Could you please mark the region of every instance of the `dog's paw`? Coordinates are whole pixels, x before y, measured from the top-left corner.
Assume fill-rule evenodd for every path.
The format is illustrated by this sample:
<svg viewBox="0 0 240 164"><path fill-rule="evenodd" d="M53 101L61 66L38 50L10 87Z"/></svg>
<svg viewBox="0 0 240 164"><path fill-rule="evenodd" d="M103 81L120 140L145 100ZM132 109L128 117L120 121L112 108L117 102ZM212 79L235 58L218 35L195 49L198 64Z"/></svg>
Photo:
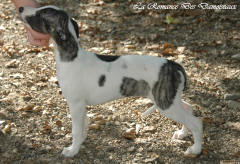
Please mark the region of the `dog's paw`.
<svg viewBox="0 0 240 164"><path fill-rule="evenodd" d="M78 153L78 149L75 148L74 150L73 146L68 146L70 147L65 147L62 152L62 155L66 157L72 157Z"/></svg>
<svg viewBox="0 0 240 164"><path fill-rule="evenodd" d="M188 157L193 158L197 157L201 152L202 151L201 146L196 146L194 145L190 147L184 152L184 157Z"/></svg>
<svg viewBox="0 0 240 164"><path fill-rule="evenodd" d="M172 139L179 139L180 140L187 136L189 134L185 131L181 130L176 130L178 131L175 131L173 136Z"/></svg>

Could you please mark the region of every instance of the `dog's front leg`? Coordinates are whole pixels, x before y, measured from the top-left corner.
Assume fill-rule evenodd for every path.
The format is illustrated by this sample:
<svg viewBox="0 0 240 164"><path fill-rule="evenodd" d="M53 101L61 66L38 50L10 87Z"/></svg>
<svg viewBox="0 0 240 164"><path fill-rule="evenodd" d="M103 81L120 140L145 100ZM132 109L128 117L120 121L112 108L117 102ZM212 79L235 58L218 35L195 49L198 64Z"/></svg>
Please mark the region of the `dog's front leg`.
<svg viewBox="0 0 240 164"><path fill-rule="evenodd" d="M86 104L83 102L79 102L77 103L69 103L70 112L72 120L72 137L73 137L72 141L72 145L63 149L62 154L67 157L72 157L77 154L79 150L81 145L85 139L87 135L87 127L86 108Z"/></svg>

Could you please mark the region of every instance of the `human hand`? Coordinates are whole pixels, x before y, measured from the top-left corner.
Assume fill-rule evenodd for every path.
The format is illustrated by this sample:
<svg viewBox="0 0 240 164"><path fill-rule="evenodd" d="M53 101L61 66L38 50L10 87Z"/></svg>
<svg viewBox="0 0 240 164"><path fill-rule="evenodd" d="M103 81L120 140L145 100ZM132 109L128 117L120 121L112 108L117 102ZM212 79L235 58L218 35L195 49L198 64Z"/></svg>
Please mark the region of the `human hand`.
<svg viewBox="0 0 240 164"><path fill-rule="evenodd" d="M25 26L26 32L27 30L28 41L29 41L31 45L38 46L46 46L48 44L50 37L49 35L40 33L33 30L32 28Z"/></svg>
<svg viewBox="0 0 240 164"><path fill-rule="evenodd" d="M35 31L31 28L27 26L25 26L26 32L27 30L28 39L30 43L31 44L37 46L44 46L48 44L50 37L49 35L43 34ZM12 0L12 1L14 4L17 10L19 10L19 7L23 6L38 7L40 6L33 0Z"/></svg>

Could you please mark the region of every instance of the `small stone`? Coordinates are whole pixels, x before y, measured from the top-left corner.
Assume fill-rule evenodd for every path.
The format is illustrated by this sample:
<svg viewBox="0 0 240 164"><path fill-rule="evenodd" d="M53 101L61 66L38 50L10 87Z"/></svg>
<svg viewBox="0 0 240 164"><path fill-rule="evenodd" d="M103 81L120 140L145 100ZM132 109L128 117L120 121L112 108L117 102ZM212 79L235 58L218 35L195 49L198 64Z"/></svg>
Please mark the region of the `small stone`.
<svg viewBox="0 0 240 164"><path fill-rule="evenodd" d="M58 84L58 82L57 77L52 77L47 81L52 82L56 84Z"/></svg>
<svg viewBox="0 0 240 164"><path fill-rule="evenodd" d="M23 109L24 111L28 112L33 110L34 106L34 104L30 104L26 105Z"/></svg>
<svg viewBox="0 0 240 164"><path fill-rule="evenodd" d="M232 109L240 109L240 102L231 100L228 102L228 107Z"/></svg>
<svg viewBox="0 0 240 164"><path fill-rule="evenodd" d="M240 94L225 94L224 97L225 100L236 100L240 98Z"/></svg>
<svg viewBox="0 0 240 164"><path fill-rule="evenodd" d="M5 122L5 120L0 120L0 125L4 124Z"/></svg>
<svg viewBox="0 0 240 164"><path fill-rule="evenodd" d="M10 133L11 129L11 124L7 124L2 131L4 134L9 133Z"/></svg>
<svg viewBox="0 0 240 164"><path fill-rule="evenodd" d="M110 106L109 109L110 111L115 112L116 111L114 107L112 106Z"/></svg>
<svg viewBox="0 0 240 164"><path fill-rule="evenodd" d="M240 60L240 54L236 54L230 57L234 58L232 59Z"/></svg>
<svg viewBox="0 0 240 164"><path fill-rule="evenodd" d="M114 124L118 126L120 125L120 122L119 121L115 121Z"/></svg>
<svg viewBox="0 0 240 164"><path fill-rule="evenodd" d="M92 124L88 127L95 130L99 130L100 129L100 125L98 124Z"/></svg>
<svg viewBox="0 0 240 164"><path fill-rule="evenodd" d="M135 150L135 147L133 146L129 148L128 147L127 151L132 152Z"/></svg>
<svg viewBox="0 0 240 164"><path fill-rule="evenodd" d="M17 153L18 151L17 147L16 149L15 147L12 151L13 153Z"/></svg>
<svg viewBox="0 0 240 164"><path fill-rule="evenodd" d="M139 134L139 132L142 126L140 125L142 124L136 124L136 134Z"/></svg>
<svg viewBox="0 0 240 164"><path fill-rule="evenodd" d="M34 112L37 112L41 111L41 107L39 106L35 106L33 109Z"/></svg>
<svg viewBox="0 0 240 164"><path fill-rule="evenodd" d="M219 105L218 106L217 104L216 109L221 109L223 107Z"/></svg>
<svg viewBox="0 0 240 164"><path fill-rule="evenodd" d="M177 51L180 53L183 53L185 51L185 47L177 47Z"/></svg>

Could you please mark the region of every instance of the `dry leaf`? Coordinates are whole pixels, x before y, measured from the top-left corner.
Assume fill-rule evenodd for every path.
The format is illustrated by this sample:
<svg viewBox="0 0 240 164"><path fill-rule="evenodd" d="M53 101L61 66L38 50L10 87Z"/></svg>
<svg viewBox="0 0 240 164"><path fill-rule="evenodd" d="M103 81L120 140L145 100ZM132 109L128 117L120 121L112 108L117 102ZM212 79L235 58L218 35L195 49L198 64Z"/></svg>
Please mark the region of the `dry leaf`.
<svg viewBox="0 0 240 164"><path fill-rule="evenodd" d="M206 156L208 155L208 150L205 148L202 149L202 154Z"/></svg>
<svg viewBox="0 0 240 164"><path fill-rule="evenodd" d="M59 119L57 122L56 120L56 125L60 127L61 125L62 127L62 123Z"/></svg>
<svg viewBox="0 0 240 164"><path fill-rule="evenodd" d="M131 140L135 140L136 138L135 132L135 128L131 128L122 133L122 136L126 139Z"/></svg>
<svg viewBox="0 0 240 164"><path fill-rule="evenodd" d="M48 134L51 133L52 129L52 128L46 120L44 127L43 125L43 129L40 131L44 134Z"/></svg>
<svg viewBox="0 0 240 164"><path fill-rule="evenodd" d="M193 154L184 154L184 156L182 157L187 158L191 158L192 159L197 157L199 155Z"/></svg>
<svg viewBox="0 0 240 164"><path fill-rule="evenodd" d="M104 125L106 121L104 120L100 120L95 122L97 123L95 124Z"/></svg>
<svg viewBox="0 0 240 164"><path fill-rule="evenodd" d="M169 47L167 46L169 45L166 41L163 45L163 48L164 50Z"/></svg>
<svg viewBox="0 0 240 164"><path fill-rule="evenodd" d="M14 59L10 61L5 64L6 67L9 68L17 68L18 66L19 61L18 61L15 59Z"/></svg>
<svg viewBox="0 0 240 164"><path fill-rule="evenodd" d="M213 123L213 120L210 118L205 117L201 118L204 123L209 123L207 124Z"/></svg>
<svg viewBox="0 0 240 164"><path fill-rule="evenodd" d="M234 157L239 158L240 158L240 151L239 151L233 155Z"/></svg>
<svg viewBox="0 0 240 164"><path fill-rule="evenodd" d="M92 119L95 121L97 121L104 120L103 116L99 115L94 118Z"/></svg>
<svg viewBox="0 0 240 164"><path fill-rule="evenodd" d="M23 108L24 111L29 112L33 110L34 106L34 104L29 104L24 107Z"/></svg>
<svg viewBox="0 0 240 164"><path fill-rule="evenodd" d="M39 106L35 106L33 109L34 112L39 112L41 109L41 107Z"/></svg>

